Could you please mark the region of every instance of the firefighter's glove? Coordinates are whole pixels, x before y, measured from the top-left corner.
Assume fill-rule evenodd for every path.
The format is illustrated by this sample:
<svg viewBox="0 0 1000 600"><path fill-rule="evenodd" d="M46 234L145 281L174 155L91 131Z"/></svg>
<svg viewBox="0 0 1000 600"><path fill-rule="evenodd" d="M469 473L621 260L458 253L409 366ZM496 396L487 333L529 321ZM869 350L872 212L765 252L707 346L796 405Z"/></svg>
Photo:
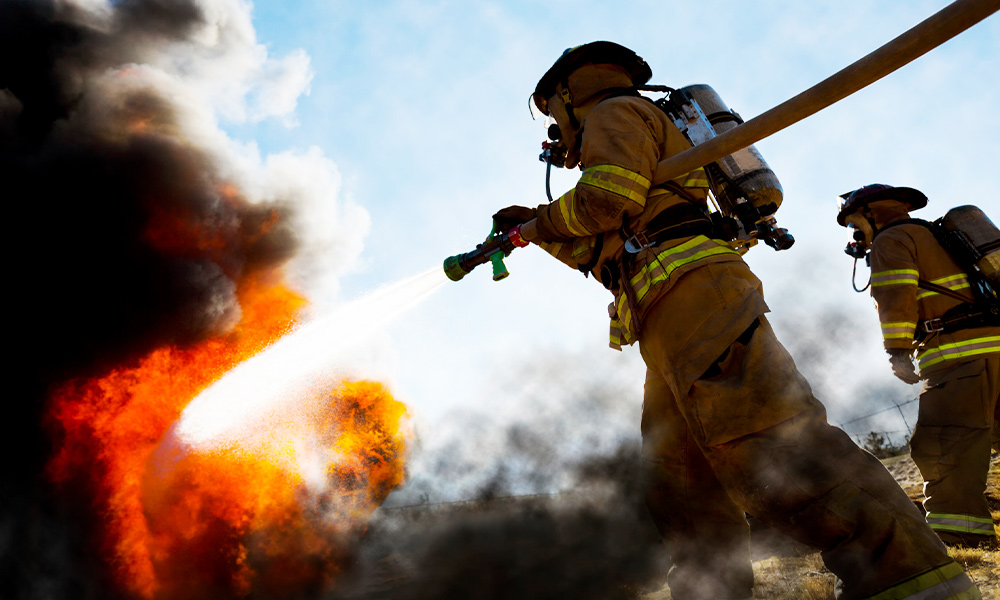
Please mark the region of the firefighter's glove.
<svg viewBox="0 0 1000 600"><path fill-rule="evenodd" d="M912 355L908 349L889 350L889 361L895 376L902 381L908 384L915 384L921 380L916 373L914 365L911 357Z"/></svg>
<svg viewBox="0 0 1000 600"><path fill-rule="evenodd" d="M500 210L492 216L497 225L499 231L504 232L533 219L536 217L536 209L522 206L514 205Z"/></svg>

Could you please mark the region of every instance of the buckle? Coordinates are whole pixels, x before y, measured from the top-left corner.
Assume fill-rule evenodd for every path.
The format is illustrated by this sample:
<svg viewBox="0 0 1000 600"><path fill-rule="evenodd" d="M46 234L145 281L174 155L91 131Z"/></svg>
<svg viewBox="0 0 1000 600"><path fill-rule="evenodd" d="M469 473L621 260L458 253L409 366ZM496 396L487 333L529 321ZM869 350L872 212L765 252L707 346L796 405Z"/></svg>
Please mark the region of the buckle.
<svg viewBox="0 0 1000 600"><path fill-rule="evenodd" d="M943 322L941 318L936 318L934 319L926 320L922 322L923 330L927 333L932 333L939 332L944 330L944 326Z"/></svg>
<svg viewBox="0 0 1000 600"><path fill-rule="evenodd" d="M624 248L627 253L636 254L645 249L655 244L649 240L643 231L641 231L634 234L627 239L626 239Z"/></svg>

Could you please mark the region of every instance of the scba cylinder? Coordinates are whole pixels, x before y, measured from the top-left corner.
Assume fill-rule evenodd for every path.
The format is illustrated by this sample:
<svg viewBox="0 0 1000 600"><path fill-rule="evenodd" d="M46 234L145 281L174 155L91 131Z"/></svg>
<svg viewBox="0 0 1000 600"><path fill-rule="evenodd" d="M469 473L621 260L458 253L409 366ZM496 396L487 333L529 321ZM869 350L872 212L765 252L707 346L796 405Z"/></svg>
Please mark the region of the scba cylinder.
<svg viewBox="0 0 1000 600"><path fill-rule="evenodd" d="M720 159L715 163L728 181L718 182L719 192L734 200L741 196L747 198L758 208L773 202L777 208L783 200L783 192L780 182L756 148L752 145ZM744 121L729 108L711 86L703 84L695 84L680 89L694 99L705 114L718 136L738 126Z"/></svg>
<svg viewBox="0 0 1000 600"><path fill-rule="evenodd" d="M970 253L980 271L995 290L1000 290L1000 231L981 209L975 206L968 205L954 208L948 211L941 221L942 227L950 233L960 232L976 251Z"/></svg>

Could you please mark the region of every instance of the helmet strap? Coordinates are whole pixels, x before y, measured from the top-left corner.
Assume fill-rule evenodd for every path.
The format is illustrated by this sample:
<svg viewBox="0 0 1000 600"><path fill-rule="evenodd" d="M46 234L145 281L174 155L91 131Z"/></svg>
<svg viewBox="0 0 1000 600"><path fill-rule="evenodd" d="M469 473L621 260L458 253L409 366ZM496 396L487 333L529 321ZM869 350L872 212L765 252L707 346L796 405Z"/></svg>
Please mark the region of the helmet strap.
<svg viewBox="0 0 1000 600"><path fill-rule="evenodd" d="M875 236L879 233L879 229L876 224L874 217L869 207L866 205L859 208L857 212L866 219L872 229L873 241Z"/></svg>
<svg viewBox="0 0 1000 600"><path fill-rule="evenodd" d="M568 87L568 82L564 82L561 89L560 94L563 100L565 109L570 122L570 125L574 131L579 130L580 124L573 110L572 97Z"/></svg>

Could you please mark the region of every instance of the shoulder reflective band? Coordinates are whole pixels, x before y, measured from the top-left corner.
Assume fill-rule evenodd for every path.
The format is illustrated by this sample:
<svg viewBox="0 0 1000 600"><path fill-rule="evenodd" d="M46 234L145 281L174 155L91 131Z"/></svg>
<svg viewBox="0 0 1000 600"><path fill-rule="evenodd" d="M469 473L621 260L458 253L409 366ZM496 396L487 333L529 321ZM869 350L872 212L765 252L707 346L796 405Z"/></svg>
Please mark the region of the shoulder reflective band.
<svg viewBox="0 0 1000 600"><path fill-rule="evenodd" d="M932 280L929 283L941 286L954 291L957 290L970 288L970 284L966 274L960 273ZM938 295L939 292L931 290L918 292L917 299L919 300L931 296Z"/></svg>
<svg viewBox="0 0 1000 600"><path fill-rule="evenodd" d="M876 287L894 285L918 285L919 275L918 270L908 269L900 269L898 270L890 270L873 273L871 277L871 287Z"/></svg>
<svg viewBox="0 0 1000 600"><path fill-rule="evenodd" d="M977 517L969 515L953 514L929 513L926 516L926 520L930 527L936 530L992 536L996 536L991 518Z"/></svg>
<svg viewBox="0 0 1000 600"><path fill-rule="evenodd" d="M587 185L619 195L624 197L644 208L651 181L638 173L615 165L606 164L586 168L580 178L578 183Z"/></svg>
<svg viewBox="0 0 1000 600"><path fill-rule="evenodd" d="M917 361L921 370L947 360L953 360L983 354L1000 353L1000 336L991 336L971 339L964 341L948 344L944 344L935 348L931 348L917 355Z"/></svg>
<svg viewBox="0 0 1000 600"><path fill-rule="evenodd" d="M953 561L945 565L927 571L868 598L867 600L926 600L933 599L962 600L981 600L981 594L959 564Z"/></svg>
<svg viewBox="0 0 1000 600"><path fill-rule="evenodd" d="M883 338L887 340L890 339L913 339L916 329L916 322L890 322L881 325Z"/></svg>

